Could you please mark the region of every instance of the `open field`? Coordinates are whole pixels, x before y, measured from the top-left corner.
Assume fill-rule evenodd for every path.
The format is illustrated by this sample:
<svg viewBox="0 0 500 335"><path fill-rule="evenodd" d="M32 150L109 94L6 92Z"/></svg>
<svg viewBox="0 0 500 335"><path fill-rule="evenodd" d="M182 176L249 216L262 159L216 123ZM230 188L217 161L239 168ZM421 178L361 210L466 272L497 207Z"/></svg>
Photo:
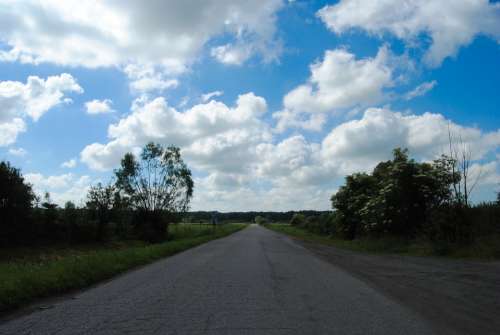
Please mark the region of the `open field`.
<svg viewBox="0 0 500 335"><path fill-rule="evenodd" d="M4 250L0 263L0 312L5 312L43 297L63 293L69 290L83 288L127 270L179 252L201 244L211 240L225 236L244 228L244 224L228 224L219 226L214 229L208 226L192 225L182 225L170 228L171 232L171 240L160 244L148 244L136 241L130 241L97 246L80 246L73 248L66 247L33 249L28 248L16 249L10 251Z"/></svg>

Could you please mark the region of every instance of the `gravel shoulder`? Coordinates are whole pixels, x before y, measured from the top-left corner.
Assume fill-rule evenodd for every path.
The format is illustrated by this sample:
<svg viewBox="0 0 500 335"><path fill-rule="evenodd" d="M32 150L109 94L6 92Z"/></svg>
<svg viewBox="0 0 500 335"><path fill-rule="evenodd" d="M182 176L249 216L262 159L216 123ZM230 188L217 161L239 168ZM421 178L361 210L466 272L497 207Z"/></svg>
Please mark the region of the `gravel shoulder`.
<svg viewBox="0 0 500 335"><path fill-rule="evenodd" d="M377 290L410 308L432 323L440 334L500 334L500 262L487 262L456 260L426 257L417 257L393 255L376 255L360 253L300 240L294 240L332 264L339 267L358 278Z"/></svg>

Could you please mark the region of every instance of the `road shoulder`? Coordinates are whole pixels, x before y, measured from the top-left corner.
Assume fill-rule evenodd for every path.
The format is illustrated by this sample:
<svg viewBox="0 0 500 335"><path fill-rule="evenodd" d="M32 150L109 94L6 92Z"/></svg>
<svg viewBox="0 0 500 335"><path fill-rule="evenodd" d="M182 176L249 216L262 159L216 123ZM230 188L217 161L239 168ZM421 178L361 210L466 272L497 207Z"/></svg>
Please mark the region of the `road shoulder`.
<svg viewBox="0 0 500 335"><path fill-rule="evenodd" d="M296 242L328 262L348 272L389 297L410 308L432 323L440 334L497 334L500 327L500 319L497 314L500 309L500 262L488 262L453 260L429 257L419 257L395 255L376 255L345 250L331 246L290 237Z"/></svg>

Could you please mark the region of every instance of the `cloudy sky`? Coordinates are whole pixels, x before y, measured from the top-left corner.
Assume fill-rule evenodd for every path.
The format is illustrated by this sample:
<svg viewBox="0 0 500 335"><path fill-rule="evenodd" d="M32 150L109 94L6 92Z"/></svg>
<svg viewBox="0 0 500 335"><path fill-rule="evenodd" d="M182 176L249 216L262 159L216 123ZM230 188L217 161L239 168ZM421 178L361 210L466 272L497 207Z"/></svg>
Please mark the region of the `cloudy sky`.
<svg viewBox="0 0 500 335"><path fill-rule="evenodd" d="M88 0L1 0L0 5L0 159L19 167L38 192L49 191L58 204L70 199L80 205L90 184L109 181L124 152L135 152L148 141L178 145L195 176L194 210L259 210L330 209L329 199L348 173L371 170L378 161L388 159L394 147L407 147L417 160L431 160L447 150L449 129L461 137L473 153L473 173L482 175L474 195L476 201L493 199L500 182L500 3L486 0L384 0L296 1L274 0L174 0L168 1Z"/></svg>

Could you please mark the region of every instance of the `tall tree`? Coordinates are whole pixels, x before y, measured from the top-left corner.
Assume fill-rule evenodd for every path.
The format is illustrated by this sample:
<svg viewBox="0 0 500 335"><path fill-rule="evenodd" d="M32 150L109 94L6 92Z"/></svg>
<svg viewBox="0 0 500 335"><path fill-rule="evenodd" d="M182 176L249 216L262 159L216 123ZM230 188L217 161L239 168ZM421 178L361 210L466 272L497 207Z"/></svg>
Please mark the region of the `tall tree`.
<svg viewBox="0 0 500 335"><path fill-rule="evenodd" d="M31 209L32 203L35 197L31 185L25 181L19 169L14 168L7 162L1 161L0 166L0 245L15 241L27 239L26 235L30 233L29 228L29 216Z"/></svg>
<svg viewBox="0 0 500 335"><path fill-rule="evenodd" d="M460 177L453 182L453 190L456 202L461 206L469 207L470 197L481 177L481 169L476 176L471 176L471 172L472 152L469 145L465 142L460 134L457 136L452 133L450 126L448 126L449 148L449 156L451 159L452 165L451 167L453 174L457 173Z"/></svg>
<svg viewBox="0 0 500 335"><path fill-rule="evenodd" d="M144 147L139 160L132 153L126 153L121 162L121 167L115 173L117 180L116 185L125 195L139 216L139 223L143 228L144 237L149 240L160 240L166 237L168 221L177 214L187 212L192 195L194 184L191 176L191 172L182 159L179 148L174 146L164 148L160 145L151 142Z"/></svg>

